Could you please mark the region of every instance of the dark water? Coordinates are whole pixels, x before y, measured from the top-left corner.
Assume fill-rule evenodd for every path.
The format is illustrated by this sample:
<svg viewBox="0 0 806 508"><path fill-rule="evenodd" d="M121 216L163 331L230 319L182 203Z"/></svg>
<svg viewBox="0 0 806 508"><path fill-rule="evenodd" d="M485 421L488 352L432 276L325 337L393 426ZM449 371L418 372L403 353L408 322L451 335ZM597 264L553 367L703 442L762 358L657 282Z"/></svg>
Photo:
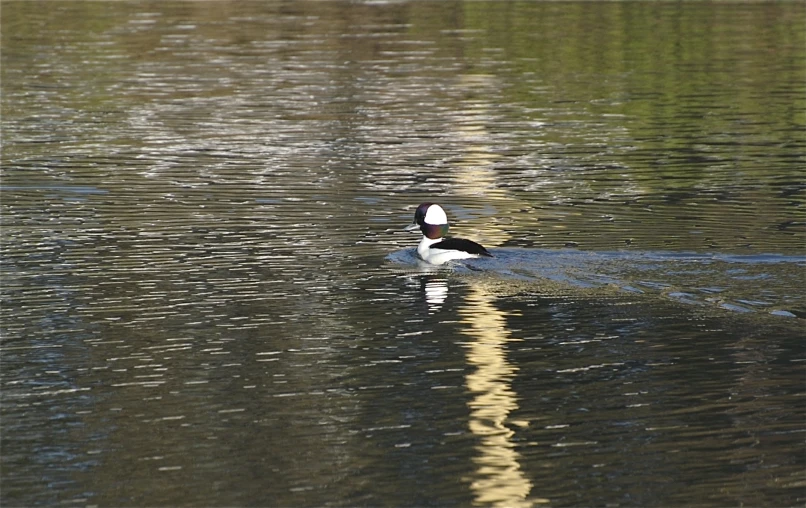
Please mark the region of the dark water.
<svg viewBox="0 0 806 508"><path fill-rule="evenodd" d="M2 479L2 505L199 506L267 506L802 505L806 500L806 296L806 79L806 9L802 3L299 2L2 2ZM483 242L497 257L445 269L419 267L412 253L418 238L401 231L423 200L439 200L453 221L453 233Z"/></svg>

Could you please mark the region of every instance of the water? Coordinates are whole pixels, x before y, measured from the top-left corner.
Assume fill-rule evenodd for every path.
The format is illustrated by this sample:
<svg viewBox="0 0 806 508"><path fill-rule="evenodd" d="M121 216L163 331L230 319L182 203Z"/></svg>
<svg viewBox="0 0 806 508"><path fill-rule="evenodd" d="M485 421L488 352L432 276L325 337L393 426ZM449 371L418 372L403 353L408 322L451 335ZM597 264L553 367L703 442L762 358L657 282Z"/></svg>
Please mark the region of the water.
<svg viewBox="0 0 806 508"><path fill-rule="evenodd" d="M801 3L229 2L5 2L2 19L2 501L4 505L294 506L798 505L806 499L804 380L806 91L806 11ZM482 242L496 256L441 270L420 266L413 255L416 236L403 232L419 202L437 199L447 210L454 234Z"/></svg>

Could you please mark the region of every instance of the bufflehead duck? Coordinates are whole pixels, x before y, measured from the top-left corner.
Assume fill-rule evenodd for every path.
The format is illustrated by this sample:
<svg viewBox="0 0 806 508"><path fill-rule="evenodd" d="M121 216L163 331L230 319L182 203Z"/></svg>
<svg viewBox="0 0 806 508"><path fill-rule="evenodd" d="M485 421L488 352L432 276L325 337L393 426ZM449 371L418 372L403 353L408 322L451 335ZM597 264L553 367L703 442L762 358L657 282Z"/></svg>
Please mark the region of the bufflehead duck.
<svg viewBox="0 0 806 508"><path fill-rule="evenodd" d="M440 265L450 260L476 258L482 256L493 257L482 245L470 240L457 238L443 238L449 228L446 212L437 204L429 203L423 203L416 210L413 224L405 228L408 232L419 230L423 233L423 237L417 248L417 252L422 260L435 265Z"/></svg>

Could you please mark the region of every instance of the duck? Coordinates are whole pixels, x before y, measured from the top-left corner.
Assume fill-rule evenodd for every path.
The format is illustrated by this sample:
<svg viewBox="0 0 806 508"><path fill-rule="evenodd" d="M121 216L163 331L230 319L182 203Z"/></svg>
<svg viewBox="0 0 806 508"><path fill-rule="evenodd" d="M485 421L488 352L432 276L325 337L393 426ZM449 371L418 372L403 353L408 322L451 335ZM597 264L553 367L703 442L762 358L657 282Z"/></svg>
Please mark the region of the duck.
<svg viewBox="0 0 806 508"><path fill-rule="evenodd" d="M441 206L434 203L427 202L419 205L415 212L413 223L404 229L414 232L421 231L423 236L417 248L417 253L420 258L427 263L435 265L441 265L453 260L468 259L493 256L485 247L471 240L460 238L445 238L449 228L447 215Z"/></svg>

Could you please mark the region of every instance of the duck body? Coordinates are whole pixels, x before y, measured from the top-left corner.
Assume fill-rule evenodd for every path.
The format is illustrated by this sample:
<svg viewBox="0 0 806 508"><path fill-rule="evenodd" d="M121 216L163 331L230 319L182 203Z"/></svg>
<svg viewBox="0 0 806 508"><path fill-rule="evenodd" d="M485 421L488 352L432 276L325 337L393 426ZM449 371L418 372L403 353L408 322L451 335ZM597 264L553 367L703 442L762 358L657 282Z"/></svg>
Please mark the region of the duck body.
<svg viewBox="0 0 806 508"><path fill-rule="evenodd" d="M422 260L430 264L439 265L454 260L493 256L483 246L471 240L459 238L445 238L449 227L447 217L443 209L439 205L431 203L423 203L417 208L413 224L405 228L410 231L421 231L423 235L416 251Z"/></svg>

